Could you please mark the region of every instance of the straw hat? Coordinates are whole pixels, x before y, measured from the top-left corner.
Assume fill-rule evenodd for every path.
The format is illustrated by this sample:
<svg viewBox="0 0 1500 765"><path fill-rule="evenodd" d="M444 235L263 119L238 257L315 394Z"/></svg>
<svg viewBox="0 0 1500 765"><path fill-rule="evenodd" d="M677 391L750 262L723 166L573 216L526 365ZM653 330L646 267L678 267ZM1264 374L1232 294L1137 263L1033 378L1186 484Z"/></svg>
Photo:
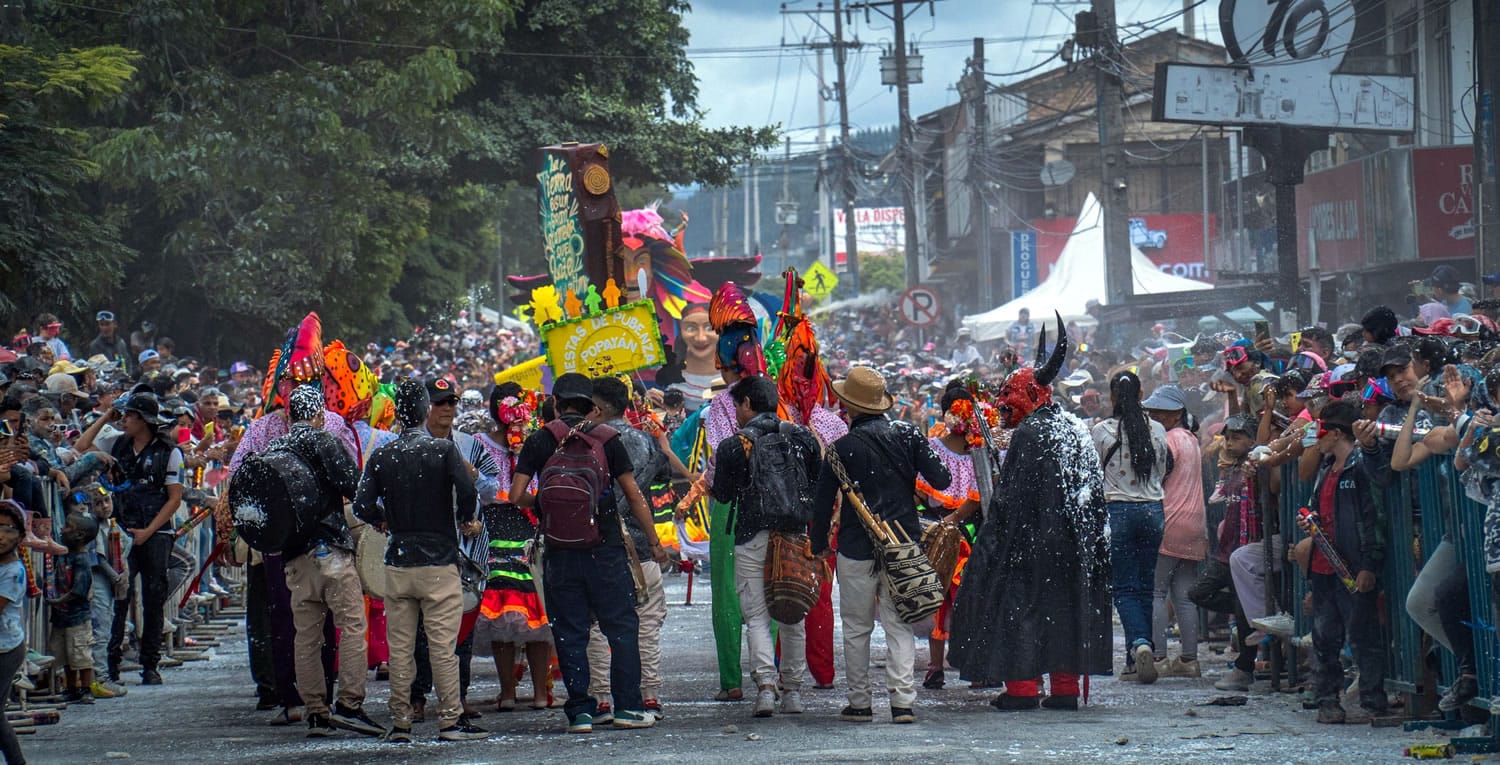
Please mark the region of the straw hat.
<svg viewBox="0 0 1500 765"><path fill-rule="evenodd" d="M836 395L853 411L874 414L884 413L892 407L894 402L886 389L884 377L873 369L866 367L853 367L849 372L846 379L834 382L832 387Z"/></svg>

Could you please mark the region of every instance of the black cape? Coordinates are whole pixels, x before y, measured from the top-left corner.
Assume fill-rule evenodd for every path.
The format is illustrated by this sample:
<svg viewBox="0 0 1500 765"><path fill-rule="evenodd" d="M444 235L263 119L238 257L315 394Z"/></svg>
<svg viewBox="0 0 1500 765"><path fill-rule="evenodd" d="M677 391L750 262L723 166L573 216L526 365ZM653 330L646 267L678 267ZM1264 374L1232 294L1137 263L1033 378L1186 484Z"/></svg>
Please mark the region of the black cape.
<svg viewBox="0 0 1500 765"><path fill-rule="evenodd" d="M1050 404L1029 415L1014 432L995 493L976 538L958 590L952 616L949 656L965 680L990 684L1035 679L1044 673L1103 674L1112 671L1109 554L1104 532L1106 513L1099 456L1083 423Z"/></svg>

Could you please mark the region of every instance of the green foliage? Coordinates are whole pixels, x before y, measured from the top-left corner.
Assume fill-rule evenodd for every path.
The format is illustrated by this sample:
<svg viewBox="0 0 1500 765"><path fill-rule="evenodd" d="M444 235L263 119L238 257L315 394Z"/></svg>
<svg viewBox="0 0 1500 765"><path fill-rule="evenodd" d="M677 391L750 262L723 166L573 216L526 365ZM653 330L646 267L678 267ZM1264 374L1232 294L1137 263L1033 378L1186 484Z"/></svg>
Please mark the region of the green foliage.
<svg viewBox="0 0 1500 765"><path fill-rule="evenodd" d="M906 288L905 266L900 252L889 255L866 253L859 253L859 281L861 293L871 293L883 289L900 292Z"/></svg>
<svg viewBox="0 0 1500 765"><path fill-rule="evenodd" d="M770 130L710 130L702 126L681 17L684 0L293 0L205 3L194 0L95 0L90 7L38 2L33 34L49 34L58 46L124 45L141 52L127 102L99 97L67 66L50 79L53 89L107 110L95 120L80 115L75 126L95 139L86 159L97 164L99 197L106 205L94 221L120 220L119 240L141 254L126 265L124 285L114 304L130 320L152 318L184 348L210 356L265 352L306 310L318 310L334 338L405 334L463 296L471 284L492 282L497 249L513 254L515 271L539 261L533 168L536 147L565 140L606 142L618 182L641 188L698 181L723 182L747 155L772 143Z"/></svg>
<svg viewBox="0 0 1500 765"><path fill-rule="evenodd" d="M119 242L119 219L98 208L85 194L100 168L88 159L89 135L76 127L76 115L100 111L118 102L123 88L135 72L136 54L115 45L67 51L0 44L0 314L13 314L20 325L42 310L79 316L118 282L129 250Z"/></svg>

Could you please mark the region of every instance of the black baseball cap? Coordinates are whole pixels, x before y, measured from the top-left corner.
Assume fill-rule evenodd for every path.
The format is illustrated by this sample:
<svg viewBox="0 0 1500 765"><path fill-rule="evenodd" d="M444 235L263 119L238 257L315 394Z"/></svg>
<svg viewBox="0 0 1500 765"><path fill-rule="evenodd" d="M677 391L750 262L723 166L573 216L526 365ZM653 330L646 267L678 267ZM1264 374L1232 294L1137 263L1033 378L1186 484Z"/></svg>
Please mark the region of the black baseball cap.
<svg viewBox="0 0 1500 765"><path fill-rule="evenodd" d="M1390 367L1404 367L1410 364L1412 359L1410 351L1407 347L1400 345L1393 345L1387 349L1382 357L1380 368L1382 371Z"/></svg>
<svg viewBox="0 0 1500 765"><path fill-rule="evenodd" d="M557 377L553 383L552 396L560 401L572 399L593 400L593 384L591 379L584 375L577 373L566 373Z"/></svg>
<svg viewBox="0 0 1500 765"><path fill-rule="evenodd" d="M452 399L458 399L458 393L454 385L445 378L434 378L425 384L429 399L432 404L437 404Z"/></svg>

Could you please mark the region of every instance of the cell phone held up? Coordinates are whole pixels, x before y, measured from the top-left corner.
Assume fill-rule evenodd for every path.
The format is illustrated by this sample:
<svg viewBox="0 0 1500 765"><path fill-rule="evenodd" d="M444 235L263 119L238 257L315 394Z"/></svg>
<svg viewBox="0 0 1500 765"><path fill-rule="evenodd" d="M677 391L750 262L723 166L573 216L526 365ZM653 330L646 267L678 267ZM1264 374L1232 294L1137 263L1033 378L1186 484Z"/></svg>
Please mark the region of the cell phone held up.
<svg viewBox="0 0 1500 765"><path fill-rule="evenodd" d="M1254 323L1254 338L1257 343L1264 339L1269 339L1271 335L1268 321L1264 320L1256 320Z"/></svg>

